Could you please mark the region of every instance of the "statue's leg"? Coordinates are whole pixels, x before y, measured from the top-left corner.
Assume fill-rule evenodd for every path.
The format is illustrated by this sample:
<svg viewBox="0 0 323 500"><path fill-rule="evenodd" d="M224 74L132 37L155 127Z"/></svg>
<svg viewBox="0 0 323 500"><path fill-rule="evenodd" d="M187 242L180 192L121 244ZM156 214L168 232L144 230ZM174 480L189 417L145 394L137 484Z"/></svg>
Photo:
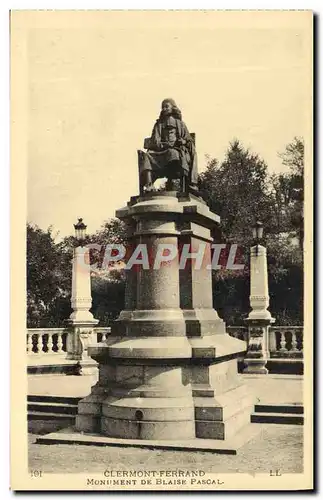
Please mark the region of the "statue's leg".
<svg viewBox="0 0 323 500"><path fill-rule="evenodd" d="M145 191L152 191L153 189L152 174L151 170L148 170L144 171L144 183Z"/></svg>
<svg viewBox="0 0 323 500"><path fill-rule="evenodd" d="M140 194L142 194L146 191L150 191L153 190L153 184L152 171L151 160L148 154L138 149L138 158L139 176Z"/></svg>
<svg viewBox="0 0 323 500"><path fill-rule="evenodd" d="M166 191L173 191L174 189L174 183L172 178L168 178L166 182L166 183L165 187Z"/></svg>
<svg viewBox="0 0 323 500"><path fill-rule="evenodd" d="M176 159L168 163L165 169L165 174L167 178L166 186L166 191L174 191L176 188L174 182L175 179L181 179L183 170L182 169L180 161Z"/></svg>

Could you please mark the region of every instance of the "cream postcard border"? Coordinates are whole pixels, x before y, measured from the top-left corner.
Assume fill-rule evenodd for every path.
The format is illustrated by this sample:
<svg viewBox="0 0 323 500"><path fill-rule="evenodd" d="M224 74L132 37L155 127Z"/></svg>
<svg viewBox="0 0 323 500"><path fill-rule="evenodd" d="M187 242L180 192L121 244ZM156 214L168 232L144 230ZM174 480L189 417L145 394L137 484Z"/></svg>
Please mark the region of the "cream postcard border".
<svg viewBox="0 0 323 500"><path fill-rule="evenodd" d="M28 79L27 42L28 30L33 27L52 28L56 26L70 28L76 27L93 28L106 26L120 17L125 27L132 27L132 11L12 11L11 16L11 52L10 56L11 70L11 138L10 142L11 162L11 343L11 489L16 490L76 490L89 491L94 489L109 491L105 486L86 486L87 477L103 480L103 474L46 474L39 478L32 478L28 471L27 426L27 407L26 403L27 387L25 336L26 324L26 239L28 104ZM305 229L304 252L305 263L304 350L304 472L300 474L284 474L278 478L264 474L211 474L207 476L221 479L225 483L216 490L288 490L311 489L313 485L313 297L313 119L313 30L312 11L249 11L248 23L262 27L270 26L274 22L277 27L300 26L307 31L308 65L307 100L304 104L306 115L305 156ZM139 15L160 27L165 23L181 22L187 25L207 25L214 22L214 16L217 16L217 25L235 27L241 24L241 11L177 11L173 12L161 11L157 15L152 11L141 11ZM181 490L199 490L203 488L190 486ZM148 488L159 490L158 486ZM124 492L128 487L120 487Z"/></svg>

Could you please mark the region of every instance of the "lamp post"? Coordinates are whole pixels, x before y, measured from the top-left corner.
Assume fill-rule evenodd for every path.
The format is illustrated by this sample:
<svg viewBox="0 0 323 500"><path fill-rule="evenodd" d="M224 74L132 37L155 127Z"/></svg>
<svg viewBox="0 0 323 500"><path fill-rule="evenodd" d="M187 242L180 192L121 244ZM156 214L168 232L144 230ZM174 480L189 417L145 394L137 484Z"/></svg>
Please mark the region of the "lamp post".
<svg viewBox="0 0 323 500"><path fill-rule="evenodd" d="M258 220L252 228L252 232L254 243L250 250L250 302L251 310L246 321L248 325L248 347L246 357L244 361L245 363L244 373L268 374L268 370L266 367L267 361L270 355L269 338L269 325L275 322L268 310L269 304L267 257L266 248L259 244L263 237L263 224Z"/></svg>
<svg viewBox="0 0 323 500"><path fill-rule="evenodd" d="M85 239L87 226L84 224L83 219L84 218L78 218L78 221L75 225L74 223L75 233L75 237L77 241L81 246Z"/></svg>
<svg viewBox="0 0 323 500"><path fill-rule="evenodd" d="M87 351L88 345L96 342L95 336L93 328L98 322L93 316L90 310L92 305L89 248L83 245L85 240L87 227L84 223L82 218L78 218L78 223L74 224L76 244L73 253L72 288L71 305L73 310L67 322L70 327L70 331L67 340L67 359L77 360L80 370L80 374L91 374L95 373L96 362L88 356Z"/></svg>
<svg viewBox="0 0 323 500"><path fill-rule="evenodd" d="M256 247L256 255L258 255L258 246L261 241L263 237L263 226L262 222L257 221L252 228L252 232L254 243Z"/></svg>

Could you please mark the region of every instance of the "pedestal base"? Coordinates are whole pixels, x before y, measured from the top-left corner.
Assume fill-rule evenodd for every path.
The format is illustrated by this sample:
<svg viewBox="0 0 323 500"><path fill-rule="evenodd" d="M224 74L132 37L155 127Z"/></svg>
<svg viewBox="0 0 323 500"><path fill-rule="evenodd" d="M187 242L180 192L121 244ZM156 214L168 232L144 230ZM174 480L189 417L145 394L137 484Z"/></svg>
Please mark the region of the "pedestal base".
<svg viewBox="0 0 323 500"><path fill-rule="evenodd" d="M152 440L191 439L196 438L226 440L249 424L254 402L241 378L237 373L237 358L245 350L245 343L226 334L202 338L188 339L184 337L178 338L133 339L132 349L130 340L115 342L111 345L100 344L89 348L91 356L99 362L99 381L92 389L91 394L79 402L76 423L77 430L83 432L95 432L115 438Z"/></svg>
<svg viewBox="0 0 323 500"><path fill-rule="evenodd" d="M114 438L149 441L192 440L199 438L226 441L249 424L253 403L237 373L237 358L245 353L246 343L229 336L225 331L225 325L213 307L212 296L211 231L219 221L219 217L211 212L203 200L190 195L179 196L169 192L164 195L156 193L142 196L131 200L126 207L117 212L117 216L127 223L130 255L139 250L145 258L145 266L133 265L132 256L127 262L126 296L125 309L114 323L106 343L88 347L88 354L99 363L99 380L89 396L79 402L76 423L77 431L98 433Z"/></svg>
<svg viewBox="0 0 323 500"><path fill-rule="evenodd" d="M246 365L243 371L244 374L268 374L269 372L267 368L266 369L267 359L257 359L247 358L243 361Z"/></svg>
<svg viewBox="0 0 323 500"><path fill-rule="evenodd" d="M183 440L178 437L172 440L165 440L161 441L157 440L129 439L113 438L96 434L84 434L71 427L58 432L51 433L37 438L36 443L41 444L61 444L103 446L128 447L169 450L192 451L197 451L236 455L239 449L251 440L257 436L263 427L263 424L249 424L242 431L226 441L213 439L200 439L196 438L188 440Z"/></svg>
<svg viewBox="0 0 323 500"><path fill-rule="evenodd" d="M271 317L269 312L265 310L262 318L254 317L253 310L245 321L248 325L248 338L249 336L248 349L244 361L245 367L243 371L244 374L262 374L267 375L269 372L266 366L269 356L269 328L270 324L274 323L275 319ZM260 313L256 311L256 316L260 314Z"/></svg>

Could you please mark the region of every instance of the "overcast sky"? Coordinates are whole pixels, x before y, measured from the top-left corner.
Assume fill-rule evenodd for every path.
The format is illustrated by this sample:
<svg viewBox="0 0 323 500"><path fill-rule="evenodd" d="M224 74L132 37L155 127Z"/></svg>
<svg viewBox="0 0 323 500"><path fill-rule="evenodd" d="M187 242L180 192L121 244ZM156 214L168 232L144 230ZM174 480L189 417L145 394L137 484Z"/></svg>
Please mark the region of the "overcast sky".
<svg viewBox="0 0 323 500"><path fill-rule="evenodd" d="M28 128L28 220L46 229L50 224L64 236L71 233L77 217L83 217L90 233L94 231L133 195L138 194L137 149L142 147L144 137L148 136L159 113L161 100L166 97L174 98L190 131L196 133L199 170L205 168L205 154L222 160L230 140L238 138L266 161L271 172L281 170L281 163L277 155L294 136L307 136L308 126L311 74L310 64L311 16L305 12L254 12L252 16L247 12L192 12L184 14L180 12L102 12L46 13L42 12L29 17L27 44Z"/></svg>

